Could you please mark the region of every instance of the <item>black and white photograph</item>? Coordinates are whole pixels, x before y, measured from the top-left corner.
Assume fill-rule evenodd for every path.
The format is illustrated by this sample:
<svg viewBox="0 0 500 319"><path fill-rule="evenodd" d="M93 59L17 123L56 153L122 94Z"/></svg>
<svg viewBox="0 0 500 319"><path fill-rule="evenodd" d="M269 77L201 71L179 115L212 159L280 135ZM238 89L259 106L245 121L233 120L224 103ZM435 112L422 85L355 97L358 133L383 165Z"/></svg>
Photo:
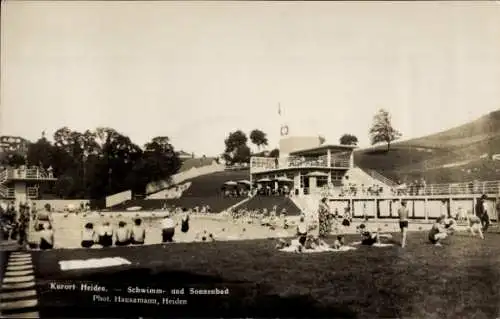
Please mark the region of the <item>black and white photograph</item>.
<svg viewBox="0 0 500 319"><path fill-rule="evenodd" d="M0 318L468 318L500 319L500 1L67 1L3 0L1 4L0 76Z"/></svg>

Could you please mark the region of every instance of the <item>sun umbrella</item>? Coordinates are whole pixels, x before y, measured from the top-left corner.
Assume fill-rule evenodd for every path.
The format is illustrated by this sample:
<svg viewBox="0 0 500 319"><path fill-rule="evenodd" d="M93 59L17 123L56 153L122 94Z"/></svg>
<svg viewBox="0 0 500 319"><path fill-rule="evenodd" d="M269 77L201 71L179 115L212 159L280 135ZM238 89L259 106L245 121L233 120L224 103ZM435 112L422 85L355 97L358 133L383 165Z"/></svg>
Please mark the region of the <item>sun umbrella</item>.
<svg viewBox="0 0 500 319"><path fill-rule="evenodd" d="M238 183L243 184L251 185L249 184L251 184L250 181L246 180L241 180L239 181L238 182Z"/></svg>
<svg viewBox="0 0 500 319"><path fill-rule="evenodd" d="M261 178L263 179L259 179L257 182L261 183L264 182L271 182L271 180L267 178Z"/></svg>
<svg viewBox="0 0 500 319"><path fill-rule="evenodd" d="M231 186L236 186L237 184L236 182L232 181L228 181L224 183L224 185Z"/></svg>
<svg viewBox="0 0 500 319"><path fill-rule="evenodd" d="M283 182L293 182L293 180L289 178L285 177L278 177L278 179L276 180Z"/></svg>

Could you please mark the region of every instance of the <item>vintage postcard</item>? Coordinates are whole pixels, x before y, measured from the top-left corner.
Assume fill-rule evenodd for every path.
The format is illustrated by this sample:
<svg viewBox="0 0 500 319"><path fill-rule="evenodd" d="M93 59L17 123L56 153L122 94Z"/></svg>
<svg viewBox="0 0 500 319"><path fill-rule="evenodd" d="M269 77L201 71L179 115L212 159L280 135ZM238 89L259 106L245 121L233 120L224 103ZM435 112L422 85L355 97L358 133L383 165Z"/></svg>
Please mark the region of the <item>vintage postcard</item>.
<svg viewBox="0 0 500 319"><path fill-rule="evenodd" d="M0 318L500 318L500 226L500 4L496 1L373 1L5 1L1 2L0 151Z"/></svg>

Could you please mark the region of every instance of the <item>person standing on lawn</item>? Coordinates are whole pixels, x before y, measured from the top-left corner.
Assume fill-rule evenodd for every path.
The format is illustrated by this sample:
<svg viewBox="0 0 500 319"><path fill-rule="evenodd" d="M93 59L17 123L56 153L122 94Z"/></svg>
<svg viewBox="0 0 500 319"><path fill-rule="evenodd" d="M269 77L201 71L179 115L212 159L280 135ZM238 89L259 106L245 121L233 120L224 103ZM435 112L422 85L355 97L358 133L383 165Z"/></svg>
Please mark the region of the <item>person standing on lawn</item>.
<svg viewBox="0 0 500 319"><path fill-rule="evenodd" d="M328 218L330 214L330 209L327 204L327 199L326 197L321 199L318 209L319 229L319 236L320 238L324 238L329 234L331 230L329 226L330 226L330 224Z"/></svg>
<svg viewBox="0 0 500 319"><path fill-rule="evenodd" d="M400 228L402 236L401 247L405 249L407 237L407 232L409 224L408 219L409 214L406 201L402 200L404 201L401 201L401 207L398 209L399 223Z"/></svg>
<svg viewBox="0 0 500 319"><path fill-rule="evenodd" d="M483 230L483 232L486 232L489 226L490 222L487 210L487 206L486 202L487 196L484 194L477 200L475 209L476 215L480 218Z"/></svg>

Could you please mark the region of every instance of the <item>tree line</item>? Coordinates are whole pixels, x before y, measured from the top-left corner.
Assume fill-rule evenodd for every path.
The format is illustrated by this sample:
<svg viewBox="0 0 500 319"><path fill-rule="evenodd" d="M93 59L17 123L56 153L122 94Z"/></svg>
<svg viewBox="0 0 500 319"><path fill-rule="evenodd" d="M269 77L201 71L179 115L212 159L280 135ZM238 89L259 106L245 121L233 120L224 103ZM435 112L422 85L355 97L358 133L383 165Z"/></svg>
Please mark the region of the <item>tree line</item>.
<svg viewBox="0 0 500 319"><path fill-rule="evenodd" d="M146 186L149 182L165 179L178 172L182 164L168 137L164 136L155 137L142 147L132 142L130 138L111 128L104 127L80 132L64 127L54 132L52 144L44 135L38 141L29 144L26 155L11 152L2 158L2 165L17 166L26 164L30 166L39 166L45 169L51 168L58 179L47 191L61 198L101 198L105 196L127 190L132 190L134 194L144 194Z"/></svg>

